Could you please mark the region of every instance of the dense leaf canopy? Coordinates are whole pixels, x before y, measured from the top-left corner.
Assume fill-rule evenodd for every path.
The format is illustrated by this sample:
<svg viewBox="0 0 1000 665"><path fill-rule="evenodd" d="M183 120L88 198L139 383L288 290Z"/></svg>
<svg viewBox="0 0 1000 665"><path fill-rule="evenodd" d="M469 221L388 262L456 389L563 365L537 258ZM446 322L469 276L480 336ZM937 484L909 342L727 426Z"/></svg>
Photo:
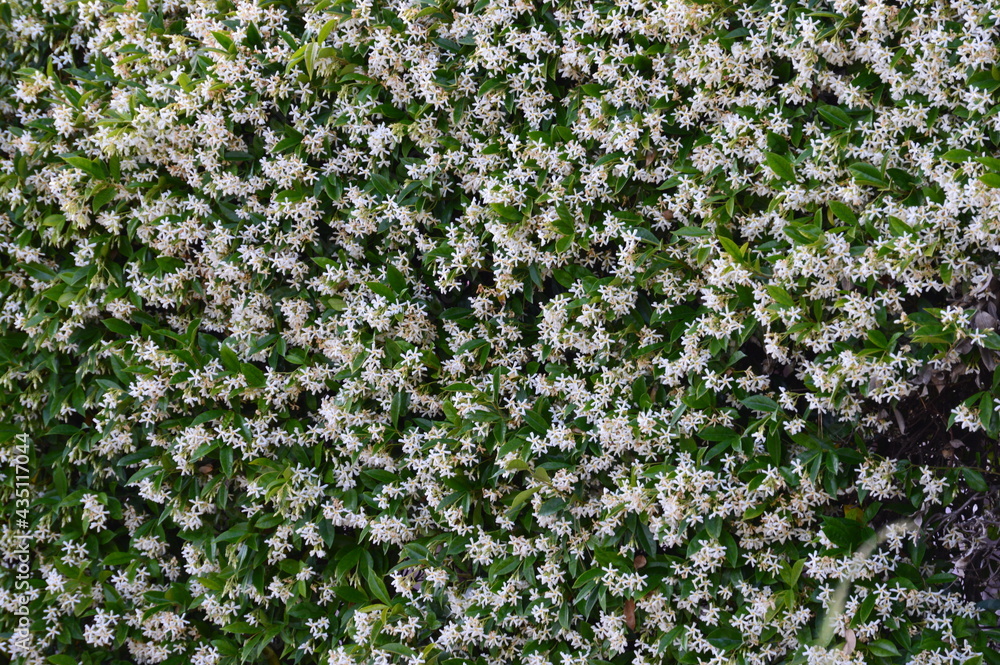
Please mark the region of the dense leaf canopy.
<svg viewBox="0 0 1000 665"><path fill-rule="evenodd" d="M968 0L747 2L708 0L535 1L521 0L270 0L11 0L0 7L0 513L0 651L23 663L60 665L285 663L522 664L998 663L995 497L998 419L996 263L1000 249L1000 4Z"/></svg>

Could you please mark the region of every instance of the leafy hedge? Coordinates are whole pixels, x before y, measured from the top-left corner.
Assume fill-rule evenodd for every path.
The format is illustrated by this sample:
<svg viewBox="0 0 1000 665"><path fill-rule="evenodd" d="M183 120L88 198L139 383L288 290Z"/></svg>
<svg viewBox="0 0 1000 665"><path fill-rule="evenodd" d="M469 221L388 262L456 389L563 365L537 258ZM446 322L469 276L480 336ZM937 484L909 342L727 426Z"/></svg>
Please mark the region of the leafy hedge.
<svg viewBox="0 0 1000 665"><path fill-rule="evenodd" d="M999 8L994 2L636 0L614 3L469 0L245 1L17 0L0 4L0 410L4 415L0 649L22 663L484 663L1000 663L987 547L996 540L997 281L992 270L1000 252ZM16 576L27 543L28 581Z"/></svg>

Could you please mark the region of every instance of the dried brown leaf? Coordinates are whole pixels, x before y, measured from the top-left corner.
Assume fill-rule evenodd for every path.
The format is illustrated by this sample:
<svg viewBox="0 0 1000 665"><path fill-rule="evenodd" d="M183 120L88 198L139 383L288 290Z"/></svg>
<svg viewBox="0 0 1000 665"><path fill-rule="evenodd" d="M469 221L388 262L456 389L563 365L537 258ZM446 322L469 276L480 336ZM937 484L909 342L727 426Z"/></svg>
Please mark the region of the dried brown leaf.
<svg viewBox="0 0 1000 665"><path fill-rule="evenodd" d="M843 652L845 656L851 654L854 650L856 646L856 635L852 628L848 628L845 634L845 643L843 648Z"/></svg>
<svg viewBox="0 0 1000 665"><path fill-rule="evenodd" d="M629 629L629 630L634 631L636 627L636 618L635 611L636 605L634 599L627 599L624 604L624 609L623 607L625 622Z"/></svg>

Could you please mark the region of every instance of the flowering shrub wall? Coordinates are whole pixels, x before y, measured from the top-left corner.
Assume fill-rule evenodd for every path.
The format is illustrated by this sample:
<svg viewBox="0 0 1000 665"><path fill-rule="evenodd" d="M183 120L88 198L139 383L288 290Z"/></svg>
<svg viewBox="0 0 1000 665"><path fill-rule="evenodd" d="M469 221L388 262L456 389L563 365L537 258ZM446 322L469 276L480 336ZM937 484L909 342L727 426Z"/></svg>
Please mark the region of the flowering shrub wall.
<svg viewBox="0 0 1000 665"><path fill-rule="evenodd" d="M962 0L797 2L436 0L272 0L14 0L0 4L0 461L4 461L0 649L22 663L323 663L487 664L682 663L999 663L989 587L962 586L997 533L990 521L996 451L996 262L1000 248L1000 4Z"/></svg>

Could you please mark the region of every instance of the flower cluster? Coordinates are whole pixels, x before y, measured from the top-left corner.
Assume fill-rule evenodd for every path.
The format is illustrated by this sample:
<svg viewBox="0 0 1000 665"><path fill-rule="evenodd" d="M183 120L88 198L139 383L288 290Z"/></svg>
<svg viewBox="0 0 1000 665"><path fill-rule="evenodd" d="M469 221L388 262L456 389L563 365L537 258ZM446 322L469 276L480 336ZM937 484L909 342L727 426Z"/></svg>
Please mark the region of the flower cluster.
<svg viewBox="0 0 1000 665"><path fill-rule="evenodd" d="M32 440L31 582L14 584L20 540L0 531L0 650L29 663L489 663L896 663L997 663L995 618L982 610L983 590L959 585L979 541L996 541L995 525L949 506L989 493L996 466L997 410L997 261L1000 245L1000 6L986 0L772 0L731 4L718 0L321 0L316 4L284 0L14 0L0 6L0 405L0 462L13 461L16 434ZM14 609L27 606L33 622L16 641ZM14 478L2 477L0 502L14 495Z"/></svg>

